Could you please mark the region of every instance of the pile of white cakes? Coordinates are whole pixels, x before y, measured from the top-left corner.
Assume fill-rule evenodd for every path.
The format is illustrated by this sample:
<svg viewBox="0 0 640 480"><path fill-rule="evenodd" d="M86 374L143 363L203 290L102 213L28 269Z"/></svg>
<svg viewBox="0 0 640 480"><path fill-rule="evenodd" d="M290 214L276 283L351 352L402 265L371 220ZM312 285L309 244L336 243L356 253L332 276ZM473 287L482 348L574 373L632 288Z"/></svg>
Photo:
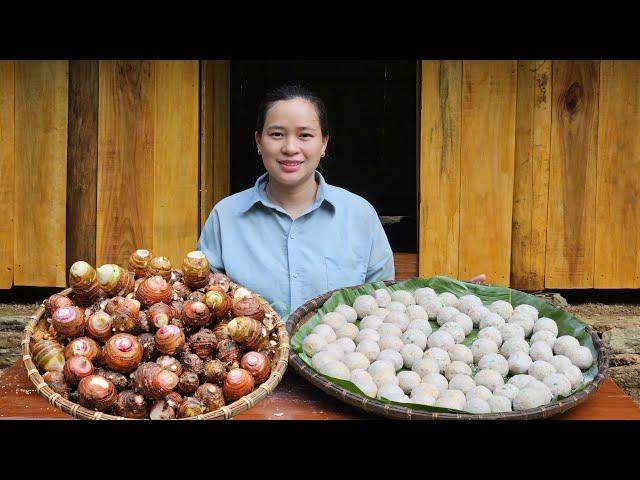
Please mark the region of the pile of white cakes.
<svg viewBox="0 0 640 480"><path fill-rule="evenodd" d="M499 300L485 306L479 297L467 294L459 298L447 291L438 295L432 288L419 288L413 293L402 290L377 289L374 295L362 295L356 298L353 307L343 304L323 316L320 323L303 339L303 351L310 357L313 368L323 375L352 382L367 396L403 403L429 405L480 414L524 410L538 407L551 402L556 396L567 396L583 382L583 371L590 368L594 360L590 349L580 345L575 337L565 335L558 337L558 326L552 318L540 317L536 307L524 304L514 308L509 302ZM475 328L478 336L469 347L462 343Z"/></svg>

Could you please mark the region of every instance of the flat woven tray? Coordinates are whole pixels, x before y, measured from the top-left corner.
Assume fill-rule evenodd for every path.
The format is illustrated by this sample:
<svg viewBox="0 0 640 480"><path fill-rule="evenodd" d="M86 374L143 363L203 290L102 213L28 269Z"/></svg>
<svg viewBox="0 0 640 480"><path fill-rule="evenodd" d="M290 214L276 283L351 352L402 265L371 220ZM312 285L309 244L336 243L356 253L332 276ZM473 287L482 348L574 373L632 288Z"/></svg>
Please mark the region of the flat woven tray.
<svg viewBox="0 0 640 480"><path fill-rule="evenodd" d="M253 296L259 300L267 313L273 314L275 319L275 328L278 338L275 355L271 363L272 371L268 380L257 387L254 391L230 404L211 412L178 420L227 420L252 407L272 392L280 382L287 367L290 347L289 336L282 320L269 304L260 296L252 292ZM128 418L120 417L89 409L68 400L52 390L45 382L32 360L30 349L31 337L36 330L43 327L45 309L41 306L36 311L25 328L22 338L22 356L29 378L40 395L47 399L50 404L75 418L91 420L129 420ZM59 293L67 297L73 291L69 288Z"/></svg>
<svg viewBox="0 0 640 480"><path fill-rule="evenodd" d="M297 355L295 351L291 350L289 363L298 374L320 389L341 401L370 413L376 414L395 419L446 420L496 420L500 419L521 420L543 419L562 413L582 403L599 388L605 378L608 365L608 356L602 342L595 331L587 324L585 329L590 335L598 355L598 371L592 382L583 390L563 399L533 409L511 412L484 414L432 412L389 404L353 393L335 384L312 369ZM295 310L287 320L286 327L290 337L325 304L334 292L341 289L336 289L310 300ZM394 285L395 281L385 281L385 285Z"/></svg>

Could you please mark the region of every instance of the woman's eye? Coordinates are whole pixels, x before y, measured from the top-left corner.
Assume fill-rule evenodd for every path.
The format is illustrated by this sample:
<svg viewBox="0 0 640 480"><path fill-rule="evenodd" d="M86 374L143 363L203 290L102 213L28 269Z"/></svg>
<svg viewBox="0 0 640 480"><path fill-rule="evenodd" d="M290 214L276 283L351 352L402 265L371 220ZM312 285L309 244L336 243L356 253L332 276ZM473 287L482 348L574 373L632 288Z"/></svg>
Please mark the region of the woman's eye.
<svg viewBox="0 0 640 480"><path fill-rule="evenodd" d="M283 135L279 132L274 132L269 135L272 137L279 137Z"/></svg>
<svg viewBox="0 0 640 480"><path fill-rule="evenodd" d="M303 133L301 136L304 138L311 138L314 136L311 134L307 133Z"/></svg>

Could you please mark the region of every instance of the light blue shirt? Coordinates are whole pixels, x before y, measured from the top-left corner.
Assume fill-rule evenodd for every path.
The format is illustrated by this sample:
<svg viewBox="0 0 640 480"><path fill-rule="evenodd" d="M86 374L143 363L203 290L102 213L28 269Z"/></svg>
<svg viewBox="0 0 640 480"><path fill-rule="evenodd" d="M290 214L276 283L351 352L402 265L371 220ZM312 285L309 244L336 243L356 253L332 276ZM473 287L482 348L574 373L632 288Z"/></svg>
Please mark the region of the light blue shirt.
<svg viewBox="0 0 640 480"><path fill-rule="evenodd" d="M316 172L318 187L315 202L294 221L285 210L268 199L265 189L269 173L260 176L253 187L225 198L216 204L206 222L198 242L198 249L204 253L213 271L225 273L234 281L263 296L284 319L303 303L330 290L381 280L393 280L395 275L392 251L380 221L372 205L363 198L344 189L327 184L320 173Z"/></svg>

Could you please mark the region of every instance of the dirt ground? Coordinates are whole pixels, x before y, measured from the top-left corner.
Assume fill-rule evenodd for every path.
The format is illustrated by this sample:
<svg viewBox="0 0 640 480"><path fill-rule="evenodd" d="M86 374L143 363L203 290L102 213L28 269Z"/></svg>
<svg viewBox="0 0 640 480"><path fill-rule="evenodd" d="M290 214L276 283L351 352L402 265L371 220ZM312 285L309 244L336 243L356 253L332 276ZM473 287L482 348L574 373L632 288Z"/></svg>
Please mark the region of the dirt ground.
<svg viewBox="0 0 640 480"><path fill-rule="evenodd" d="M550 293L548 300L558 308L565 309L592 326L599 332L600 336L605 332L613 328L640 328L640 294L633 291L609 292L602 292L594 291L582 292L562 291L559 296ZM48 289L25 289L25 290L9 297L0 291L0 316L13 315L29 315L33 313L43 299L56 291ZM640 389L623 388L640 407ZM553 301L552 295L559 301Z"/></svg>

